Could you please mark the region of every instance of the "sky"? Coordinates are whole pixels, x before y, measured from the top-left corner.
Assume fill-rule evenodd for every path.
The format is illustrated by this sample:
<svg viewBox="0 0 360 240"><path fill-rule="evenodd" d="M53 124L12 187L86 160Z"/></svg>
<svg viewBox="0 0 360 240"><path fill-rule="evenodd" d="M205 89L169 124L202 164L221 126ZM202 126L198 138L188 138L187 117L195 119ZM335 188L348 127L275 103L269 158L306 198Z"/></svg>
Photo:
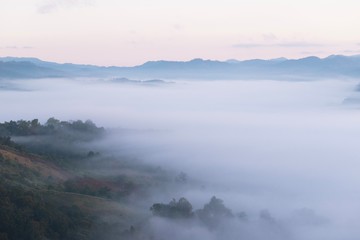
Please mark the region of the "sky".
<svg viewBox="0 0 360 240"><path fill-rule="evenodd" d="M312 55L323 57L333 54L353 55L360 54L360 1L356 0L230 0L217 1L213 0L185 0L179 1L169 0L17 0L0 0L0 56L35 57L50 61L80 63L102 65L133 66L152 60L190 60L196 58L224 60L231 59L249 59L258 58L267 59L280 57L299 58Z"/></svg>

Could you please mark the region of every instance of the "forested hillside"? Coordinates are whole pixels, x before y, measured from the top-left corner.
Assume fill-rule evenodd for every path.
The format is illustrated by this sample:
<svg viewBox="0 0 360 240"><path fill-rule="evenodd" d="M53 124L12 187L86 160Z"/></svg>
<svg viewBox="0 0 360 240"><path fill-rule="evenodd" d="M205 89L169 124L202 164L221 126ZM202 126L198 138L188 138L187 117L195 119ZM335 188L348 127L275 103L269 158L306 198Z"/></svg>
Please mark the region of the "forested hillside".
<svg viewBox="0 0 360 240"><path fill-rule="evenodd" d="M103 137L106 131L90 121L60 121L51 117L44 125L37 120L27 121L23 120L0 123L0 239L100 239L105 237L111 240L113 236L129 236L131 230L151 212L144 213L129 202L129 197L137 194L145 196L148 188L167 178L163 172L150 167L138 168L130 163L126 164L126 160L113 157L103 157L101 153L87 149L86 144ZM113 172L105 175L95 173L109 170L109 164Z"/></svg>

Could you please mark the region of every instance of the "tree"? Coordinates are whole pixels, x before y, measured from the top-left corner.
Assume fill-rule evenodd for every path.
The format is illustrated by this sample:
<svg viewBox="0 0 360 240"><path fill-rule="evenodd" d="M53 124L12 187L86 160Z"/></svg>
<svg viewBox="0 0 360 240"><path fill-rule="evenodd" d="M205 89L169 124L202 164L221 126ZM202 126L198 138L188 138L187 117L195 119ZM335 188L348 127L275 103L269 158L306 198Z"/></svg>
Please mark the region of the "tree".
<svg viewBox="0 0 360 240"><path fill-rule="evenodd" d="M230 209L226 208L222 200L217 198L213 196L210 201L210 202L204 205L203 209L197 210L196 213L199 219L206 225L211 229L216 228L220 221L227 218L231 218L234 216L233 215Z"/></svg>
<svg viewBox="0 0 360 240"><path fill-rule="evenodd" d="M150 209L155 216L165 217L170 218L189 218L193 216L192 207L191 203L186 199L184 198L180 198L178 202L174 199L168 204L159 203L153 204L153 205Z"/></svg>

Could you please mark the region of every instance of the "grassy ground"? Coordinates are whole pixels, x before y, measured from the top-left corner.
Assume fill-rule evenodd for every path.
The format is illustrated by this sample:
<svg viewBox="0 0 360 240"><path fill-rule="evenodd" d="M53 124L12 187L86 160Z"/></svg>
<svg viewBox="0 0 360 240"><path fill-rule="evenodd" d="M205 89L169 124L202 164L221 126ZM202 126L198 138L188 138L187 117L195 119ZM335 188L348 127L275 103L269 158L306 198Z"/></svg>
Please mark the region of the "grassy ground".
<svg viewBox="0 0 360 240"><path fill-rule="evenodd" d="M105 174L107 170L105 167L96 166L99 171L94 171L95 162L92 160L94 165L85 164L83 168L78 164L73 170L56 165L53 161L49 161L44 157L17 150L7 146L0 145L0 184L6 188L8 195L13 187L25 195L29 193L33 194L42 201L50 206L54 209L70 209L76 207L81 213L84 219L89 224L79 224L79 235L73 235L77 239L91 239L95 236L99 238L106 232L106 238L110 239L121 236L123 234L128 234L149 216L150 212L145 209L139 209L128 200L128 197L134 194L144 194L147 188L161 184L162 180L166 178L162 173L150 168L137 168L133 166L125 166L117 161L111 164L111 174ZM0 230L0 239L14 239L4 229L2 234ZM22 205L14 205L13 208L18 208L20 216L22 213ZM31 216L26 215L29 221L35 221ZM46 231L39 231L40 233L46 234ZM40 221L38 224L45 224ZM15 197L13 201L17 201ZM45 235L41 237L49 237ZM39 225L35 225L29 228Z"/></svg>

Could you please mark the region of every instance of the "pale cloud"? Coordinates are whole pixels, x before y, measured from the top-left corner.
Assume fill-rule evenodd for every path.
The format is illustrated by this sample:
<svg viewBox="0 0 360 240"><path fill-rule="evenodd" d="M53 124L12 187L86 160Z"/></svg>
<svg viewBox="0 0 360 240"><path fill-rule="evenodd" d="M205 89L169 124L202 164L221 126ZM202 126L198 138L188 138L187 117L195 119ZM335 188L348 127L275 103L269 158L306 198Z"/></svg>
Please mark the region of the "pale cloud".
<svg viewBox="0 0 360 240"><path fill-rule="evenodd" d="M183 27L179 24L174 24L173 27L175 30L179 31L183 29Z"/></svg>
<svg viewBox="0 0 360 240"><path fill-rule="evenodd" d="M266 33L262 35L264 41L274 41L278 40L277 36L272 33Z"/></svg>
<svg viewBox="0 0 360 240"><path fill-rule="evenodd" d="M92 0L44 0L38 7L37 9L39 13L44 14L50 13L62 8L67 8L77 6L85 6L93 4L94 1Z"/></svg>
<svg viewBox="0 0 360 240"><path fill-rule="evenodd" d="M241 43L233 45L233 47L238 48L255 48L274 47L293 48L313 47L321 47L325 46L323 44L306 42L283 42L279 43L274 43L270 44L266 43Z"/></svg>
<svg viewBox="0 0 360 240"><path fill-rule="evenodd" d="M283 43L275 44L275 46L284 47L321 47L325 45L316 43L303 42L287 42Z"/></svg>
<svg viewBox="0 0 360 240"><path fill-rule="evenodd" d="M300 54L305 55L313 55L324 54L327 52L323 51L304 51L300 52Z"/></svg>
<svg viewBox="0 0 360 240"><path fill-rule="evenodd" d="M344 50L343 53L356 54L360 53L360 49L356 49L358 50Z"/></svg>
<svg viewBox="0 0 360 240"><path fill-rule="evenodd" d="M30 46L21 46L11 45L9 46L0 46L0 49L14 50L23 49L34 49L34 47Z"/></svg>
<svg viewBox="0 0 360 240"><path fill-rule="evenodd" d="M253 48L264 47L271 46L268 44L263 44L247 43L239 43L241 44L236 44L232 46L235 48Z"/></svg>

